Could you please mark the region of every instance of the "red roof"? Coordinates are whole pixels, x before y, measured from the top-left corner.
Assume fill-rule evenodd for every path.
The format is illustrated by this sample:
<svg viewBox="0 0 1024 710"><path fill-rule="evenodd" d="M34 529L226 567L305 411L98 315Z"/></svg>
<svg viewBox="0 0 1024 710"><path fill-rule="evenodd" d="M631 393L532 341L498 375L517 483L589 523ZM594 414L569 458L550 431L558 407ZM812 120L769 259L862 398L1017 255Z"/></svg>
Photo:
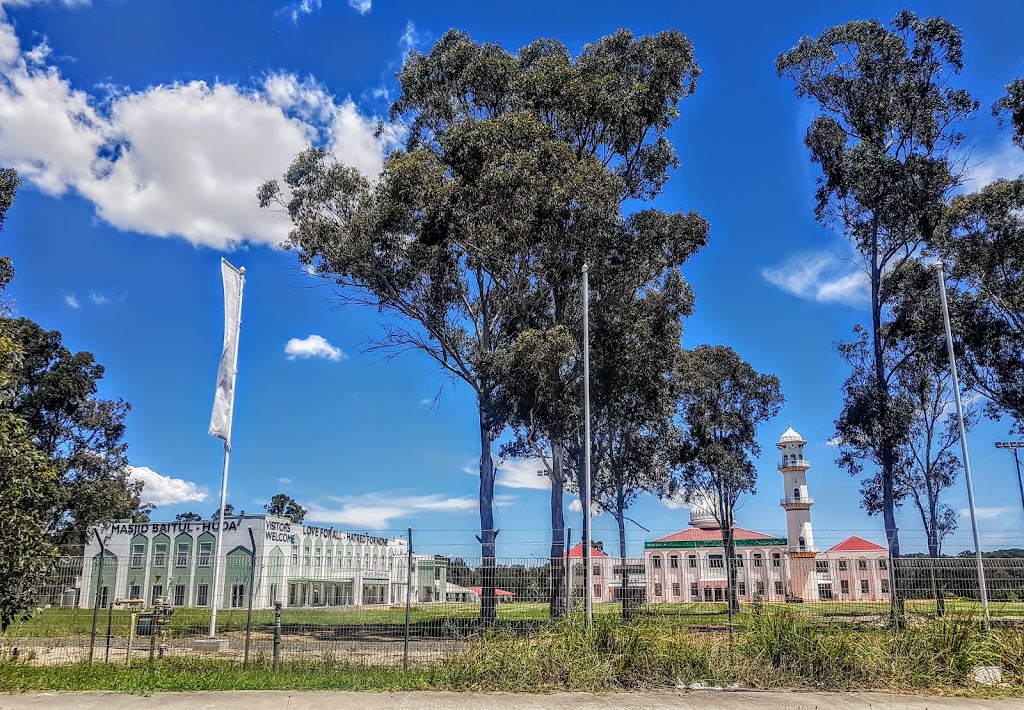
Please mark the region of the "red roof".
<svg viewBox="0 0 1024 710"><path fill-rule="evenodd" d="M886 548L864 539L856 536L851 536L828 550L827 552L873 552L880 551L885 552Z"/></svg>
<svg viewBox="0 0 1024 710"><path fill-rule="evenodd" d="M722 540L722 533L720 529L703 529L693 527L659 539L654 542L710 541ZM755 540L776 539L774 536L737 527L733 529L734 535L734 540Z"/></svg>
<svg viewBox="0 0 1024 710"><path fill-rule="evenodd" d="M584 547L583 543L579 543L570 549L567 556L571 558L583 558ZM591 558L608 557L608 555L599 550L595 547L592 546L591 551Z"/></svg>
<svg viewBox="0 0 1024 710"><path fill-rule="evenodd" d="M506 596L510 597L515 595L514 593L504 590L500 589L496 589L495 592L498 597ZM467 586L466 589L470 590L479 596L482 596L482 586Z"/></svg>

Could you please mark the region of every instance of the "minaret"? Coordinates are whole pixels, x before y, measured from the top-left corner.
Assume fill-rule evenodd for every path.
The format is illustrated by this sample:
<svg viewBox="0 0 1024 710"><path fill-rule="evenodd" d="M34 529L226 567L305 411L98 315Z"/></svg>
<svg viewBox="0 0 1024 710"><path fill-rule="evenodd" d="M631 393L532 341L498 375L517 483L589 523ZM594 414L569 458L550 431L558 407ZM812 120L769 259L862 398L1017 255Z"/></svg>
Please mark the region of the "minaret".
<svg viewBox="0 0 1024 710"><path fill-rule="evenodd" d="M788 552L790 557L813 558L817 553L813 538L810 510L814 503L807 490L806 473L811 464L803 457L803 447L807 443L792 427L791 422L776 444L780 450L781 458L777 469L783 474L784 496L780 502L781 507L786 510L787 526Z"/></svg>

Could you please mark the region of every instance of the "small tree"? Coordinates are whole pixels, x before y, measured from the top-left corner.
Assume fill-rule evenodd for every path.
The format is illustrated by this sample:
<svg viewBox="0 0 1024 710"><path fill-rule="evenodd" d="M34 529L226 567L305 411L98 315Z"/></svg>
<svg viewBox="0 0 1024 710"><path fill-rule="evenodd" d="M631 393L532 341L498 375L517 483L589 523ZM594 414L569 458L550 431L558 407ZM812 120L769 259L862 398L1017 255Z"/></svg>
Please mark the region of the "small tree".
<svg viewBox="0 0 1024 710"><path fill-rule="evenodd" d="M281 493L273 496L270 503L263 506L268 514L289 518L294 524L302 523L308 511L295 500L286 494Z"/></svg>
<svg viewBox="0 0 1024 710"><path fill-rule="evenodd" d="M180 513L175 516L175 521L180 522L188 522L201 521L203 520L202 516L194 512L187 512L183 513ZM219 515L219 510L217 512Z"/></svg>
<svg viewBox="0 0 1024 710"><path fill-rule="evenodd" d="M736 505L741 495L755 493L757 472L751 457L761 454L756 438L757 427L776 415L784 401L778 378L773 375L762 375L727 347L702 345L692 350L682 352L677 376L679 389L677 411L683 436L678 459L677 484L688 501L699 501L712 512L720 526L727 563L728 602L730 611L737 611L734 533Z"/></svg>
<svg viewBox="0 0 1024 710"><path fill-rule="evenodd" d="M225 517L234 515L234 506L230 503L226 503L224 507L224 513ZM220 509L219 507L212 512L210 520L217 521L220 519Z"/></svg>

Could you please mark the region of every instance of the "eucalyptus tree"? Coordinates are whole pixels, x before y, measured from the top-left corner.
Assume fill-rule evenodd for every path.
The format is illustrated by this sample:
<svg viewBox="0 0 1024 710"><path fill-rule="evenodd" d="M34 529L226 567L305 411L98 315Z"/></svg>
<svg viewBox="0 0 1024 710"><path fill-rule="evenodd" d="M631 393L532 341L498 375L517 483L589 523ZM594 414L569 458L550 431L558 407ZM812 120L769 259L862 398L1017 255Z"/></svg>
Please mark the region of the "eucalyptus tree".
<svg viewBox="0 0 1024 710"><path fill-rule="evenodd" d="M678 369L677 419L682 438L676 455L675 488L681 490L686 501L700 503L712 513L719 524L728 565L728 601L731 612L737 610L734 531L736 506L741 496L756 492L757 471L751 457L760 455L760 447L756 438L758 426L776 415L784 402L778 378L774 375L760 374L729 347L702 345L692 350L683 350L680 355Z"/></svg>
<svg viewBox="0 0 1024 710"><path fill-rule="evenodd" d="M957 285L956 310L960 318L959 335L964 347L962 360L966 385L988 399L986 410L991 417L1010 416L1015 431L1024 433L1024 179L997 181L974 193L955 197L945 216L934 247L945 263L948 278Z"/></svg>
<svg viewBox="0 0 1024 710"><path fill-rule="evenodd" d="M1014 143L1024 149L1024 78L1017 78L1005 87L1007 92L1004 96L997 100L993 106L992 111L1002 125L1008 124L1012 127Z"/></svg>
<svg viewBox="0 0 1024 710"><path fill-rule="evenodd" d="M978 107L968 92L952 84L963 67L962 40L958 29L941 17L921 19L906 10L895 17L889 30L876 20L850 22L825 30L816 38L806 37L776 60L777 74L795 81L797 97L812 99L820 112L807 129L805 143L821 170L816 197L815 216L823 223L840 227L857 249L870 288L869 327L857 330L867 349L869 369L857 373L847 382L845 408L836 425L839 441L848 442L858 433L847 430L847 422L868 417L855 425L872 436L882 493L881 508L891 556L899 557L899 540L895 520L895 471L898 447L906 434L891 389L900 361L890 356L884 329L890 297L884 276L901 269L932 238L951 189L958 184L959 167L952 155L964 138L956 126ZM846 449L843 454L859 455L859 449Z"/></svg>

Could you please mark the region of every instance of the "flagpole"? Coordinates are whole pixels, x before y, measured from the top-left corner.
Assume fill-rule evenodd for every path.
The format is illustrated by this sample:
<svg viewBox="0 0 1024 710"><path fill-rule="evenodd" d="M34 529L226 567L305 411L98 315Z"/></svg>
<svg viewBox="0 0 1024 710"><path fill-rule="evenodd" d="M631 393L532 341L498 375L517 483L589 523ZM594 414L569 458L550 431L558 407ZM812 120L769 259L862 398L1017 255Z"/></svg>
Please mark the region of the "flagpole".
<svg viewBox="0 0 1024 710"><path fill-rule="evenodd" d="M228 416L226 436L224 440L224 450L221 491L217 535L217 540L213 562L215 575L211 603L211 615L209 633L211 639L216 639L216 624L218 601L223 574L221 559L226 562L226 558L223 554L223 533L225 525L225 514L227 485L231 447L230 441L233 416ZM238 345L240 333L242 302L245 268L241 267L238 271L240 278L239 293L236 318L236 331L233 338L235 344L233 362L232 383L237 372ZM232 385L230 396L229 411L233 414L234 389Z"/></svg>
<svg viewBox="0 0 1024 710"><path fill-rule="evenodd" d="M584 473L581 489L581 502L583 510L583 547L584 569L584 606L586 622L589 626L593 620L592 552L591 509L591 434L590 411L590 391L589 386L590 372L589 349L589 267L585 263L582 268L583 286L583 337L584 367Z"/></svg>

